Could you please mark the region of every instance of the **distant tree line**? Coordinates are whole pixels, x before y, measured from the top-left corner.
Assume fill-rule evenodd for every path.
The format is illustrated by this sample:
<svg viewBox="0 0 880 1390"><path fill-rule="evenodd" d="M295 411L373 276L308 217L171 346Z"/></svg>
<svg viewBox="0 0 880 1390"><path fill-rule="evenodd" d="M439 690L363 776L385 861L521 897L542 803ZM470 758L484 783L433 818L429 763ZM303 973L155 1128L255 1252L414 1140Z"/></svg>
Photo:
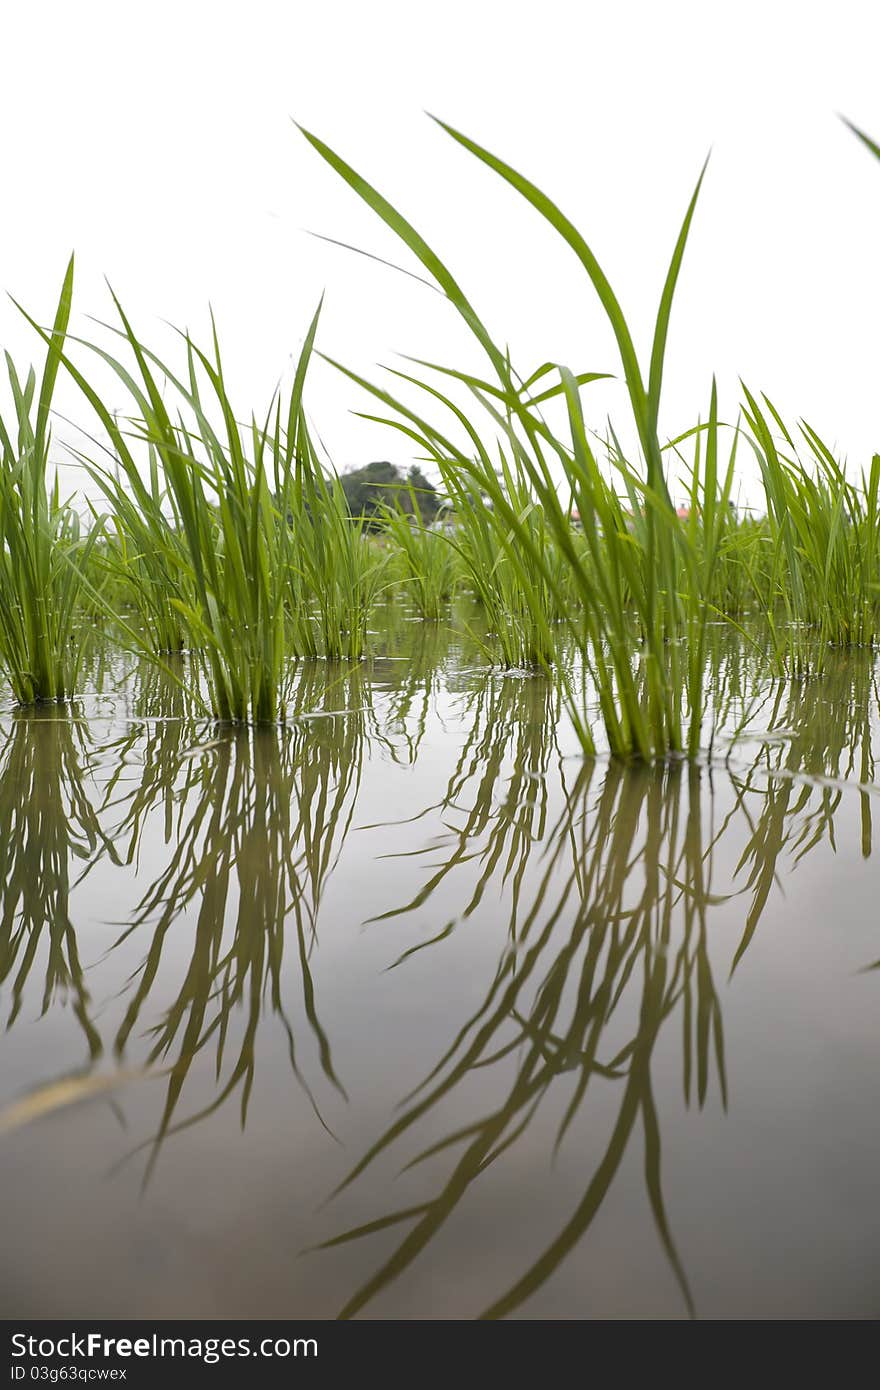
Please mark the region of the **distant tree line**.
<svg viewBox="0 0 880 1390"><path fill-rule="evenodd" d="M340 481L352 516L369 520L388 506L397 506L411 515L413 511L413 493L418 511L424 524L431 524L444 502L435 486L426 477L417 465L413 465L405 475L399 467L388 461L376 461L340 474Z"/></svg>

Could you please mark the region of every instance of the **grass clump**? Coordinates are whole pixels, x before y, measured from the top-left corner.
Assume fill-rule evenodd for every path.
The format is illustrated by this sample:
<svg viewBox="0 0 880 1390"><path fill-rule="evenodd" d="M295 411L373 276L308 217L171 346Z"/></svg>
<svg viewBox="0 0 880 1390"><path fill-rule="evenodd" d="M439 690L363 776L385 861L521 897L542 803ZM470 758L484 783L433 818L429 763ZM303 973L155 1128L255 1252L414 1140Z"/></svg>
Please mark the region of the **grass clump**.
<svg viewBox="0 0 880 1390"><path fill-rule="evenodd" d="M848 480L843 467L816 432L804 422L799 429L811 456L806 462L779 413L765 395L761 403L746 389L745 417L751 431L751 441L761 469L767 505L766 529L771 558L770 585L765 601L777 667L797 677L823 669L828 646L871 646L876 637L878 592L880 584L880 456L874 456L869 470L856 485Z"/></svg>
<svg viewBox="0 0 880 1390"><path fill-rule="evenodd" d="M106 563L129 591L143 622L143 633L128 631L148 654L189 646L205 678L212 714L221 721L274 723L285 719L291 655L314 655L311 609L318 571L327 572L327 541L355 548L350 528L331 524L336 487L319 476L301 398L319 316L311 324L284 408L277 392L265 417L241 425L227 389L216 328L208 351L183 334L184 372L179 376L138 338L118 299L113 296L121 325L117 332L133 358L132 369L111 353L95 348L125 388L130 402L126 425L121 425L83 374L54 341L51 347L57 361L63 360L95 410L112 444L113 465L92 461L86 466L113 511L113 545ZM353 586L343 587L345 604Z"/></svg>
<svg viewBox="0 0 880 1390"><path fill-rule="evenodd" d="M456 556L449 537L426 523L419 510L411 483L408 488L411 509L387 506L381 514L385 536L395 553L400 582L420 617L427 621L437 622L445 616L456 585Z"/></svg>
<svg viewBox="0 0 880 1390"><path fill-rule="evenodd" d="M300 656L322 656L331 661L360 661L365 655L368 618L385 584L389 555L374 543L369 518L351 516L340 478L325 474L300 412L297 434L285 457L282 481L284 501L293 548L288 565L289 594L294 646Z"/></svg>
<svg viewBox="0 0 880 1390"><path fill-rule="evenodd" d="M0 422L0 663L19 702L66 698L75 686L92 612L114 613L122 632L158 665L172 653L192 652L194 685L221 722L271 724L285 720L294 660L360 662L368 653L370 619L380 598L387 616L402 593L421 619L435 623L454 610L492 661L509 670L553 671L587 755L604 743L616 757L649 759L697 754L715 720L708 627L724 620L746 637L771 674L795 678L823 671L830 647L875 645L880 587L880 455L855 483L831 448L804 422L791 432L769 399L746 390L743 411L732 431L720 420L715 385L703 420L672 441L660 440L659 419L672 305L702 181L701 173L670 257L648 352L640 356L618 299L587 241L555 202L510 165L447 125L452 139L516 191L566 245L595 291L616 343L628 399L628 455L610 425L604 440L587 427L583 391L604 372L577 373L551 360L525 375L496 341L446 264L390 203L316 136L305 134L315 149L399 237L462 318L488 365L478 374L422 360L379 385L332 363L373 397L371 420L398 430L440 481L448 525L429 525L439 492L417 468L403 485L394 465L374 462L357 482L339 478L316 448L304 417L303 394L321 309L310 325L289 392L275 391L265 413L241 416L233 404L214 327L207 348L185 333L176 367L143 343L114 295L118 319L113 350L86 343L127 396L120 418L66 350L73 284L71 260L52 329L38 329L48 350L41 382L7 362L13 412ZM102 495L88 530L48 478L51 402L62 363L90 402L110 443L103 456L79 456ZM742 519L732 505L737 448L744 435L758 459L767 516ZM352 502L356 489L376 483L375 498ZM684 507L672 502L684 477Z"/></svg>
<svg viewBox="0 0 880 1390"><path fill-rule="evenodd" d="M96 526L87 534L74 507L61 500L58 478L49 479L51 440L50 415L58 371L58 353L67 333L72 298L73 260L65 274L39 387L32 367L23 380L8 352L6 363L13 413L0 421L0 663L18 704L65 700L74 693L89 629L90 600L86 592L84 574L101 528Z"/></svg>
<svg viewBox="0 0 880 1390"><path fill-rule="evenodd" d="M700 662L701 634L709 615L706 585L713 584L730 483L708 468L701 481L702 519L698 534L679 519L667 486L658 421L667 336L674 294L702 177L689 204L661 294L647 372L643 371L621 306L587 242L556 205L529 180L462 134L444 125L450 136L520 193L570 246L596 291L617 341L642 460L641 470L617 463L631 505L624 507L599 464L584 419L580 390L598 374L577 375L550 362L522 381L444 262L394 207L316 136L303 132L310 143L413 252L464 320L492 365L494 381L446 371L467 388L491 424L492 443L484 442L483 431L452 399L421 378L406 377L444 411L465 442L457 445L430 419L383 389L361 381L391 412L391 421L416 440L440 468L451 497L484 496L489 506L462 506L463 525L483 549L500 548L518 580L517 591L538 640L524 656L542 665L553 658L551 621L558 615L577 637L586 673L582 684L561 672L585 752L596 752L590 703L596 703L613 754L648 758L696 748L702 723L704 699ZM550 428L541 407L553 397L561 398L567 419L562 434ZM717 414L713 395L706 460L717 459ZM570 519L571 502L577 507L584 536L575 541Z"/></svg>

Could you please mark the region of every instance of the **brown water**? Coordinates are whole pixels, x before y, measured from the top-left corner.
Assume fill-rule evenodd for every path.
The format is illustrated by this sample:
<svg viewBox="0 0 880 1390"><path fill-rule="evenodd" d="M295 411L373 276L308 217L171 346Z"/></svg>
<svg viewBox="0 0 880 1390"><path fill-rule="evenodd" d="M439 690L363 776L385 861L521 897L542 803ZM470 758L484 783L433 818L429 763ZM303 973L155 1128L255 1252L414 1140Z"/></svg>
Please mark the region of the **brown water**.
<svg viewBox="0 0 880 1390"><path fill-rule="evenodd" d="M110 667L73 711L4 718L0 732L0 1183L3 1241L0 1317L478 1317L876 1316L880 1310L880 935L874 772L880 721L871 661L853 656L811 684L768 687L732 748L720 736L703 764L628 770L584 760L548 683L486 672L469 653L417 627L359 670L304 669L293 702L303 717L282 733L226 734L188 719L183 695L147 673Z"/></svg>

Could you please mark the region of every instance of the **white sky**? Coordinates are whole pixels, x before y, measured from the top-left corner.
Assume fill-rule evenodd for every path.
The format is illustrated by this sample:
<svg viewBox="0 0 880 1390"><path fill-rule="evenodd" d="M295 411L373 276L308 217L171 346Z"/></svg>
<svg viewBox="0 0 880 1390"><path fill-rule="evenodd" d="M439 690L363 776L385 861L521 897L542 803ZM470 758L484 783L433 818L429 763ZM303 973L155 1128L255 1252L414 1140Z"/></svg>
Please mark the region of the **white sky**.
<svg viewBox="0 0 880 1390"><path fill-rule="evenodd" d="M619 370L612 341L580 266L537 215L425 118L424 109L442 116L519 167L556 199L588 238L623 302L645 356L665 266L702 160L714 148L673 315L663 425L671 434L688 427L706 404L711 374L718 374L725 417L735 414L738 376L770 395L788 417L803 415L859 465L880 443L880 166L834 116L840 110L880 139L880 9L871 2L706 4L678 0L522 5L513 0L444 0L444 4L187 0L133 5L82 0L15 6L2 4L4 209L0 222L0 284L43 320L50 317L69 250L78 253L77 315L109 315L105 273L148 340L164 345L163 319L204 332L207 302L213 303L242 412L264 403L298 347L319 294L327 292L320 346L365 373L397 351L474 366L473 352L450 307L412 282L306 236L312 228L398 260L406 253L293 129L291 116L317 132L399 205L447 261L494 332L527 371L549 357L581 370ZM311 415L339 468L385 456L406 462L406 446L348 413L365 405L355 389L319 365L309 395ZM0 304L0 343L29 358L39 346L10 304ZM596 390L594 422L624 414L621 387ZM87 405L68 388L61 406L88 425Z"/></svg>

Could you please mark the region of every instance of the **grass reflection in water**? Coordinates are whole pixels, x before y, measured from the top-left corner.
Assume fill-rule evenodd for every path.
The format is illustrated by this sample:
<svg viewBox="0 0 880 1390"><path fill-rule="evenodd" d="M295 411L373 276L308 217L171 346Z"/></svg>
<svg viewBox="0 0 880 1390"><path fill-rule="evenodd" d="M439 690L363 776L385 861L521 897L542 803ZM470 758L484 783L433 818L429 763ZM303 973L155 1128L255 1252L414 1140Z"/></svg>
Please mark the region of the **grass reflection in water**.
<svg viewBox="0 0 880 1390"><path fill-rule="evenodd" d="M18 715L4 725L0 757L0 988L8 988L7 1029L18 1025L27 991L37 992L42 1016L69 1006L87 1046L84 1080L99 1081L109 1059L129 1078L133 1065L163 1076L159 1119L127 1158L145 1154L147 1181L167 1141L236 1100L243 1128L258 1079L261 1029L269 1019L282 1028L290 1070L321 1119L326 1096L347 1094L334 1043L335 1012L323 1008L314 969L323 906L355 829L379 835L391 848L381 869L384 903L366 931L397 933L387 961L402 992L459 934L498 925L495 960L475 1009L449 1020L447 1042L385 1130L360 1153L338 1190L351 1190L387 1153L432 1181L430 1195L328 1236L324 1248L391 1236L395 1242L339 1310L345 1318L365 1309L430 1247L482 1179L535 1133L552 1133L547 1150L580 1144L585 1115L593 1137L579 1198L480 1313L495 1318L520 1310L588 1234L627 1156L637 1148L656 1232L688 1309L697 1304L664 1197L658 1048L675 1057L687 1105L728 1104L728 1068L721 993L753 941L781 877L820 845L836 846L842 806L855 806L859 853L871 855L878 697L871 658L851 654L813 683L775 682L752 700L743 664L723 655L712 680L727 702L726 728L750 721L730 748L719 731L709 760L629 767L567 756L559 691L543 679L462 672L462 653L425 628L412 635L408 662L393 649L363 667L304 663L296 680L287 730L218 731L188 720L185 688L145 666L131 716L106 738L77 711ZM116 1010L93 1006L75 906L77 886L99 865L110 881L139 889L121 928L105 939L98 964L125 963ZM376 798L364 792L374 758L400 776L445 740L444 786L412 815L376 826ZM713 928L722 910L738 923L734 948L722 960ZM409 877L416 889L401 895L393 865L404 824ZM148 838L161 868L144 876L141 857ZM590 1101L601 1088L606 1122L599 1134Z"/></svg>

